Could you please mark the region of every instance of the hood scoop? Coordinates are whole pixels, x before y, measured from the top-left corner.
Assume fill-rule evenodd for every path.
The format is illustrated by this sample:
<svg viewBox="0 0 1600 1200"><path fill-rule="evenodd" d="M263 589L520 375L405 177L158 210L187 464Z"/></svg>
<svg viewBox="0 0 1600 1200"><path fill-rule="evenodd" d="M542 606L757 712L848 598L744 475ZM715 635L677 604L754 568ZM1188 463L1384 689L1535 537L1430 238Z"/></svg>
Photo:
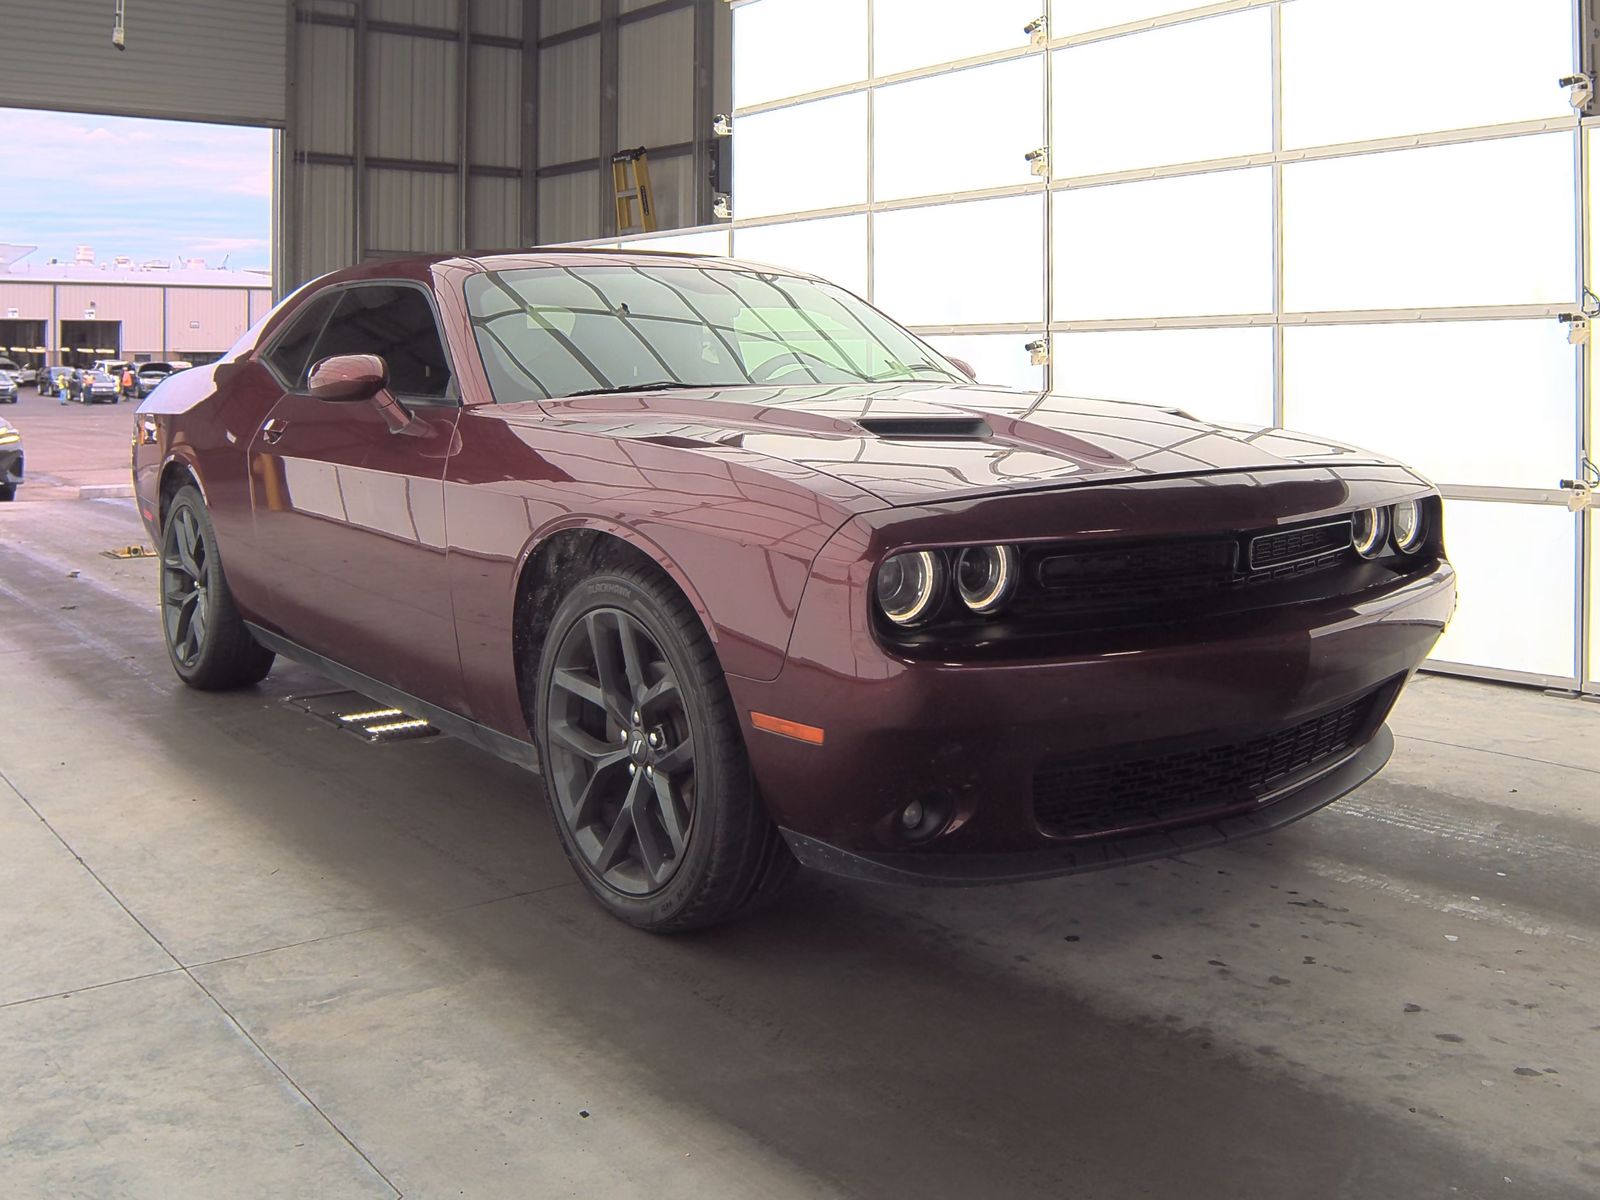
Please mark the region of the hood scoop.
<svg viewBox="0 0 1600 1200"><path fill-rule="evenodd" d="M862 429L881 438L892 440L984 441L992 438L993 432L987 422L979 417L861 417L856 422Z"/></svg>

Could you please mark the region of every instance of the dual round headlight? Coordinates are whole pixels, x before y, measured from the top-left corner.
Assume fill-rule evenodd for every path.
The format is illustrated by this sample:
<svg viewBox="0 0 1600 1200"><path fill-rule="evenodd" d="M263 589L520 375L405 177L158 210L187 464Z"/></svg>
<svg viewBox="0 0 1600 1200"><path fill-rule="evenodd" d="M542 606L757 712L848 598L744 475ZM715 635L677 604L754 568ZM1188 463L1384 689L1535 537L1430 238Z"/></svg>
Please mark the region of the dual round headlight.
<svg viewBox="0 0 1600 1200"><path fill-rule="evenodd" d="M1418 501L1410 500L1389 507L1363 509L1352 514L1352 544L1359 555L1369 559L1379 557L1391 541L1396 549L1406 554L1415 553L1423 546L1427 532L1424 511Z"/></svg>
<svg viewBox="0 0 1600 1200"><path fill-rule="evenodd" d="M1001 610L1015 589L1020 573L1020 556L1013 546L990 545L969 547L953 553L953 566L945 553L924 550L892 555L878 569L874 590L880 611L894 625L910 628L935 617L947 597L952 574L955 594L968 612L985 616Z"/></svg>

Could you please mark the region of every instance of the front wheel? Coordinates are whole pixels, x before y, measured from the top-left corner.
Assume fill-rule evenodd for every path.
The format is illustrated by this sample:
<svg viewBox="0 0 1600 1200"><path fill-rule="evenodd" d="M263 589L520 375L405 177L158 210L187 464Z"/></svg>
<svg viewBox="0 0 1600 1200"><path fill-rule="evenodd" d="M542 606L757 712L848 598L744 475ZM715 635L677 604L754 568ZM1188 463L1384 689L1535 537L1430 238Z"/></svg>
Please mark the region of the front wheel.
<svg viewBox="0 0 1600 1200"><path fill-rule="evenodd" d="M9 502L15 499L17 485L13 483L0 484L0 502Z"/></svg>
<svg viewBox="0 0 1600 1200"><path fill-rule="evenodd" d="M161 551L161 610L165 641L174 670L186 685L201 690L228 690L256 684L267 675L276 656L253 639L235 607L224 575L213 526L199 489L186 484L170 500L163 528Z"/></svg>
<svg viewBox="0 0 1600 1200"><path fill-rule="evenodd" d="M618 566L579 581L558 607L542 651L535 723L548 802L566 853L591 894L614 915L648 931L675 932L727 922L775 896L794 873L795 863L757 794L731 699L710 640L688 601L660 575L644 567Z"/></svg>

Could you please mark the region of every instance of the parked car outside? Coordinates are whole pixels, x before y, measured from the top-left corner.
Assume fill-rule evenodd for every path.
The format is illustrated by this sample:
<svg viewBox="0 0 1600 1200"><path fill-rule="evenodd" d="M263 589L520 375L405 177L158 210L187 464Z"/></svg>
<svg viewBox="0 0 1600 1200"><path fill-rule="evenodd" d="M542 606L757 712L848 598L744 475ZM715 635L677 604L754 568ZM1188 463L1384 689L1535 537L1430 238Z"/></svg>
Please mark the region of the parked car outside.
<svg viewBox="0 0 1600 1200"><path fill-rule="evenodd" d="M38 373L36 381L36 388L39 395L56 395L59 390L59 380L64 376L70 378L74 373L72 368L64 367L41 367Z"/></svg>
<svg viewBox="0 0 1600 1200"><path fill-rule="evenodd" d="M74 397L82 403L118 403L120 395L117 381L112 375L96 370L74 372Z"/></svg>
<svg viewBox="0 0 1600 1200"><path fill-rule="evenodd" d="M0 418L0 501L14 501L17 488L22 484L24 472L24 455L21 434L6 420Z"/></svg>
<svg viewBox="0 0 1600 1200"><path fill-rule="evenodd" d="M149 395L154 388L169 376L181 370L188 369L191 364L176 360L156 361L136 364L135 396L142 399Z"/></svg>
<svg viewBox="0 0 1600 1200"><path fill-rule="evenodd" d="M694 255L555 250L479 257L419 257L360 265L307 285L219 363L178 375L140 406L133 465L138 507L161 552L160 619L176 674L200 690L252 685L281 653L377 700L541 773L561 845L590 894L619 918L658 932L703 926L749 911L777 893L797 863L862 879L919 884L1024 880L1161 858L1284 826L1361 785L1391 756L1386 715L1454 611L1438 491L1411 470L1382 456L1290 432L1219 427L1172 408L993 389L848 292L802 274Z"/></svg>
<svg viewBox="0 0 1600 1200"><path fill-rule="evenodd" d="M17 404L19 395L19 384L13 379L0 374L0 403Z"/></svg>
<svg viewBox="0 0 1600 1200"><path fill-rule="evenodd" d="M10 357L0 356L0 378L5 378L14 383L20 383L23 372L23 367Z"/></svg>

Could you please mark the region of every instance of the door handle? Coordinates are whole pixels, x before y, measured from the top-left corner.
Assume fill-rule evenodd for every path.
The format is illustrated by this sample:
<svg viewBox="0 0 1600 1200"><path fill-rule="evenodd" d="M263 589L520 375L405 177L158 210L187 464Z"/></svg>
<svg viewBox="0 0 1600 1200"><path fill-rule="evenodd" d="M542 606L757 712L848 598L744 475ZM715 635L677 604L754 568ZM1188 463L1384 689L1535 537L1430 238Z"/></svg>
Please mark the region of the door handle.
<svg viewBox="0 0 1600 1200"><path fill-rule="evenodd" d="M262 436L267 444L274 445L279 441L287 430L288 422L273 418L265 422L262 427Z"/></svg>

